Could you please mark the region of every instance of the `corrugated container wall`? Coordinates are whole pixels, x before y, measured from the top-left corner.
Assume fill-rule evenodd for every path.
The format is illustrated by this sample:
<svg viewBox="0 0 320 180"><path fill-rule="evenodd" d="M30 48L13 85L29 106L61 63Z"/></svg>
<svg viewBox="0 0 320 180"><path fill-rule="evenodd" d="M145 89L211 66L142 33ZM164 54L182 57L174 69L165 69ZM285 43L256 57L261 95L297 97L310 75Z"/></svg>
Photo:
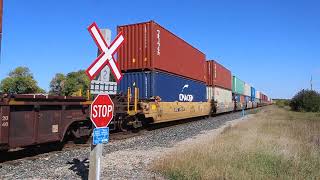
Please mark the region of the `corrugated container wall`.
<svg viewBox="0 0 320 180"><path fill-rule="evenodd" d="M256 91L256 97L257 99L261 99L261 92L260 91Z"/></svg>
<svg viewBox="0 0 320 180"><path fill-rule="evenodd" d="M213 99L213 95L214 95L213 91L213 87L209 86L207 86L206 89L206 99L209 100L209 101Z"/></svg>
<svg viewBox="0 0 320 180"><path fill-rule="evenodd" d="M213 87L214 96L214 100L218 102L218 103L222 103L227 104L231 102L232 102L232 91L217 87Z"/></svg>
<svg viewBox="0 0 320 180"><path fill-rule="evenodd" d="M225 68L225 67L213 60L210 60L206 61L206 73L207 85L210 86L216 86L221 87L225 89L232 90L232 84L231 80L232 78L231 71Z"/></svg>
<svg viewBox="0 0 320 180"><path fill-rule="evenodd" d="M253 103L256 97L256 91L254 87L251 87L251 100Z"/></svg>
<svg viewBox="0 0 320 180"><path fill-rule="evenodd" d="M222 103L226 104L232 102L232 92L233 91L218 87L210 87L208 86L206 87L207 91L207 99L209 100L213 99L218 103Z"/></svg>
<svg viewBox="0 0 320 180"><path fill-rule="evenodd" d="M251 86L249 84L245 83L244 90L244 95L247 96L251 96Z"/></svg>
<svg viewBox="0 0 320 180"><path fill-rule="evenodd" d="M232 79L233 79L232 82L232 92L234 93L243 95L244 93L244 83L245 85L244 81L241 80L235 76L233 76Z"/></svg>
<svg viewBox="0 0 320 180"><path fill-rule="evenodd" d="M118 60L120 68L123 72L147 70L159 70L179 75L204 82L206 82L205 71L205 54L200 51L169 31L159 25L153 21L148 22L128 25L118 26L117 30L122 32L125 39L124 44L119 48L118 55Z"/></svg>
<svg viewBox="0 0 320 180"><path fill-rule="evenodd" d="M261 100L262 102L266 102L268 97L263 93L260 93Z"/></svg>
<svg viewBox="0 0 320 180"><path fill-rule="evenodd" d="M134 88L134 86L139 87L139 98L144 99L148 99L153 96L160 96L163 102L185 101L202 102L206 102L206 85L202 82L189 79L179 76L163 72L153 71L147 71L143 72L132 72L123 74L123 78L120 82L119 92L126 94L128 87Z"/></svg>

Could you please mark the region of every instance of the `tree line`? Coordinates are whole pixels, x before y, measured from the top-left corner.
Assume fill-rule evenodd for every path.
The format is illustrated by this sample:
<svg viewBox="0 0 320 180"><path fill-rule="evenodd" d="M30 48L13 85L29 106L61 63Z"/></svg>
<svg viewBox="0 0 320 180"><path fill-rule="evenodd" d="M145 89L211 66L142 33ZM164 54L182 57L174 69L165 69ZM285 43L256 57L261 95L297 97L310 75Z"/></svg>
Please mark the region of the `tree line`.
<svg viewBox="0 0 320 180"><path fill-rule="evenodd" d="M39 86L32 73L28 67L18 67L8 73L8 77L4 78L0 83L0 93L17 94L42 94L46 93L51 95L55 95L70 96L75 95L81 90L83 96L86 96L86 93L89 88L90 83L90 79L86 75L84 70L81 70L74 72L67 73L66 75L62 73L58 73L51 79L49 87L49 91L47 92Z"/></svg>

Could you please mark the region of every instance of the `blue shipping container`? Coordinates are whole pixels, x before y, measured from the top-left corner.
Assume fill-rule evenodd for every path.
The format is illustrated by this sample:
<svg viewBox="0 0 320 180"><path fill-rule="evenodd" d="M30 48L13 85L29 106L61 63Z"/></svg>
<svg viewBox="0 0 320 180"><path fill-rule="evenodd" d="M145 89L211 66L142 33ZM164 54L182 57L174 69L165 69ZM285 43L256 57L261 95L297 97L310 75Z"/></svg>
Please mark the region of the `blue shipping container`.
<svg viewBox="0 0 320 180"><path fill-rule="evenodd" d="M255 88L251 87L251 101L254 102L256 97L256 92Z"/></svg>
<svg viewBox="0 0 320 180"><path fill-rule="evenodd" d="M198 81L193 80L167 73L163 72L155 71L148 71L144 72L136 72L124 73L117 92L121 92L126 94L129 86L132 90L134 86L139 87L139 99L148 99L153 96L160 96L162 101L165 102L183 101L204 102L206 101L206 87L205 83Z"/></svg>

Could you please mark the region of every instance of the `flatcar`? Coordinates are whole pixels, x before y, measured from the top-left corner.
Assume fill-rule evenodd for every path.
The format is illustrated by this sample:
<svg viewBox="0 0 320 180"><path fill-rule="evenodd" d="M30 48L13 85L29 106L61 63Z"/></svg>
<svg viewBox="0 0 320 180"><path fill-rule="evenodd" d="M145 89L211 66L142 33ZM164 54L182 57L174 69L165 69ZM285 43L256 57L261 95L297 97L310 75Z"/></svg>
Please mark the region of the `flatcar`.
<svg viewBox="0 0 320 180"><path fill-rule="evenodd" d="M1 95L0 100L0 116L1 120L0 133L0 150L6 150L18 147L22 147L39 144L50 142L61 141L68 136L72 136L76 138L86 136L90 136L92 125L88 120L89 108L89 104L85 98L79 97L51 96L41 95Z"/></svg>

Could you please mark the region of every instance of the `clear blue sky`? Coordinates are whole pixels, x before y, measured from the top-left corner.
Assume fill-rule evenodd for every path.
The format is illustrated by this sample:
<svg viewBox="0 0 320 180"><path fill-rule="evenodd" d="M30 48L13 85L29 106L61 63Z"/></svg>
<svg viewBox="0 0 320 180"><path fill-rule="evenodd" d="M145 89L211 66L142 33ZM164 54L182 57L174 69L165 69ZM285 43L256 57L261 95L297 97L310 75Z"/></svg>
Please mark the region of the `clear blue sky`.
<svg viewBox="0 0 320 180"><path fill-rule="evenodd" d="M85 28L95 20L100 27L110 27L114 34L117 25L135 23L150 20L154 20L179 36L206 54L208 59L216 59L232 71L236 75L272 97L290 98L299 90L303 88L309 88L311 73L313 76L315 89L320 90L320 1L269 0L259 1L232 1L228 0L222 1L180 1L174 0L158 1L146 0L142 1L76 0L4 0L3 32L1 62L0 67L0 79L6 77L9 71L18 66L28 66L41 87L47 90L51 79L58 72L66 73L87 68L96 56L96 46Z"/></svg>

